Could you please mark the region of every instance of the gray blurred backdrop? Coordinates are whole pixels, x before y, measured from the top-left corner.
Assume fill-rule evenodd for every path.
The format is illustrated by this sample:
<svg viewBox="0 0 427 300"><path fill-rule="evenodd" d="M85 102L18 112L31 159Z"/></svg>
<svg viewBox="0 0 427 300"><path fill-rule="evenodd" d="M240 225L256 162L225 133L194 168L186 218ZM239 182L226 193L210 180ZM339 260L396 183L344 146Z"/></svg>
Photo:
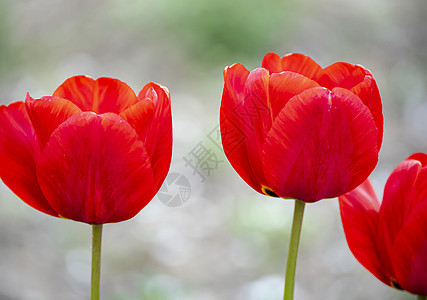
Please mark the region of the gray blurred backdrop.
<svg viewBox="0 0 427 300"><path fill-rule="evenodd" d="M151 299L156 300L282 300L285 265L293 206L292 201L261 196L245 184L234 171L218 146L218 114L223 84L222 71L225 66L240 62L250 70L259 66L265 53L273 51L281 55L291 52L300 52L309 55L324 67L338 60L362 64L373 72L381 92L385 117L384 141L379 164L372 176L380 196L388 174L402 160L412 153L427 149L427 0L296 1L262 0L154 0L150 1L112 0L0 0L0 100L2 104L23 99L28 91L33 98L48 95L69 76L80 74L116 77L127 83L137 92L150 80L168 86L171 93L174 125L174 149L169 186L132 220L104 226L102 262L102 299L113 300ZM27 206L1 183L0 193L0 299L51 300L88 299L90 278L90 225L49 217ZM337 199L328 199L307 206L297 269L296 300L351 299L416 299L412 296L385 286L359 264L348 249L340 222ZM196 161L197 150L209 154L208 162Z"/></svg>

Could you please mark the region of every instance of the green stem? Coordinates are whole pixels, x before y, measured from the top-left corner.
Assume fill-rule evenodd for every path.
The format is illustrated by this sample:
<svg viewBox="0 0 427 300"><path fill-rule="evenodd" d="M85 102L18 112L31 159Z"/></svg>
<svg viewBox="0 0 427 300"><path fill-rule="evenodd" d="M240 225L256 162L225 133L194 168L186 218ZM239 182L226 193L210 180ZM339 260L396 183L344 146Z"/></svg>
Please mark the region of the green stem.
<svg viewBox="0 0 427 300"><path fill-rule="evenodd" d="M287 263L286 272L285 285L284 296L283 300L293 300L295 280L296 264L298 252L300 238L305 204L306 203L295 199L295 205L293 221L291 232Z"/></svg>
<svg viewBox="0 0 427 300"><path fill-rule="evenodd" d="M92 227L92 261L91 284L91 300L99 300L100 288L100 278L101 256L101 251L102 229L102 224L97 225L93 224Z"/></svg>
<svg viewBox="0 0 427 300"><path fill-rule="evenodd" d="M427 296L422 295L418 295L417 300L427 300Z"/></svg>

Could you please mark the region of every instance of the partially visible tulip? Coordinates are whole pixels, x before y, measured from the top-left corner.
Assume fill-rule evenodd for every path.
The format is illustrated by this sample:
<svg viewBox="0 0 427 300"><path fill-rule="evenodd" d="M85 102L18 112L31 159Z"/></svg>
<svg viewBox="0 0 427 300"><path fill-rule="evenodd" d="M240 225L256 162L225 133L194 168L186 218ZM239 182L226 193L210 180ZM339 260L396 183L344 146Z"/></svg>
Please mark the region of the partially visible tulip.
<svg viewBox="0 0 427 300"><path fill-rule="evenodd" d="M348 245L357 260L376 277L387 285L419 295L427 296L427 159L427 155L423 153L418 153L409 157L398 165L392 172L385 185L383 200L381 205L369 179L352 191L339 198L342 221Z"/></svg>
<svg viewBox="0 0 427 300"><path fill-rule="evenodd" d="M373 170L377 163L383 135L383 120L381 99L376 83L370 71L359 65L340 62L322 68L310 58L301 54L288 54L281 58L276 53L269 53L263 58L262 67L249 72L242 64L235 64L224 69L224 86L220 114L222 143L226 156L239 175L255 190L266 195L287 198L293 198L306 202L314 202L324 198L336 197L353 189L364 181Z"/></svg>
<svg viewBox="0 0 427 300"><path fill-rule="evenodd" d="M172 147L172 128L170 98L168 89L152 82L144 86L137 96L128 85L116 79L108 78L99 78L95 80L86 76L76 76L68 79L56 89L52 96L33 99L28 94L25 102L15 102L9 105L0 107L0 176L3 181L15 194L32 207L47 214L92 224L98 224L123 221L133 217L152 199L160 187L166 176L170 166Z"/></svg>

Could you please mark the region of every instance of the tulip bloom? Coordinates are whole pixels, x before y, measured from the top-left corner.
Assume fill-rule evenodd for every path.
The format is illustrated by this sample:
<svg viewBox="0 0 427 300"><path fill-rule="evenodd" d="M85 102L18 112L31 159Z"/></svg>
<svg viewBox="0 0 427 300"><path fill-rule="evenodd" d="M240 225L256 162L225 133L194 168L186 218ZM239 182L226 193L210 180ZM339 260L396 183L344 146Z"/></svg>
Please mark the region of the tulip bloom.
<svg viewBox="0 0 427 300"><path fill-rule="evenodd" d="M365 180L377 164L379 151L382 143L383 125L382 104L376 83L370 71L361 66L342 62L335 63L323 69L310 58L301 54L289 54L281 58L277 54L269 53L263 58L262 67L249 72L242 64L235 64L224 69L225 81L220 112L222 142L226 156L239 175L255 190L266 195L287 198L294 198L306 202L314 202L324 198L336 197L353 189Z"/></svg>
<svg viewBox="0 0 427 300"><path fill-rule="evenodd" d="M165 178L170 166L172 147L172 131L170 97L166 88L154 83L150 83L144 86L137 96L128 85L118 80L110 78L99 78L95 80L86 76L76 76L68 79L56 89L52 96L33 99L28 94L25 102L16 102L0 108L0 177L13 192L30 206L47 214L92 224L99 224L124 221L136 215L155 195Z"/></svg>
<svg viewBox="0 0 427 300"><path fill-rule="evenodd" d="M423 153L418 153L411 156L399 164L392 172L385 185L383 200L381 205L369 180L369 179L352 191L339 198L342 221L348 245L357 260L375 276L384 283L390 286L408 291L415 294L427 296L427 159L427 155Z"/></svg>

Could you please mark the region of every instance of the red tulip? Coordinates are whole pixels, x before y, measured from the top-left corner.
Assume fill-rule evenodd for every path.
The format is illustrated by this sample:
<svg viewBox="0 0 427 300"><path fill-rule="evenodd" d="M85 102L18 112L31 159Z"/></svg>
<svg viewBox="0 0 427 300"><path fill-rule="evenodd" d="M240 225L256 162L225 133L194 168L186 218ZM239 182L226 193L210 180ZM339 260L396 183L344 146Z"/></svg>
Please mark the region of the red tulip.
<svg viewBox="0 0 427 300"><path fill-rule="evenodd" d="M137 96L128 85L118 80L110 78L99 78L95 80L86 76L76 76L68 79L56 89L52 96L33 99L28 95L25 102L16 102L0 108L0 177L15 194L32 207L47 214L93 224L98 224L123 221L133 217L152 199L160 187L166 176L170 165L172 148L172 130L170 100L169 92L166 88L154 83L146 84Z"/></svg>
<svg viewBox="0 0 427 300"><path fill-rule="evenodd" d="M237 173L253 188L263 194L285 198L293 198L308 202L314 202L324 198L330 198L338 196L353 189L364 181L376 166L382 141L383 127L382 105L377 85L370 71L361 66L342 62L333 64L323 69L310 58L301 54L290 54L280 58L277 54L269 53L263 58L262 67L249 72L242 64L235 64L224 69L225 80L220 113L222 142L225 153Z"/></svg>
<svg viewBox="0 0 427 300"><path fill-rule="evenodd" d="M352 191L339 198L342 221L347 241L350 249L359 262L381 281L390 286L405 290L418 295L427 295L427 158L427 154L418 153L411 156L398 165L391 174L385 186L383 200L381 205L369 180L369 179Z"/></svg>

